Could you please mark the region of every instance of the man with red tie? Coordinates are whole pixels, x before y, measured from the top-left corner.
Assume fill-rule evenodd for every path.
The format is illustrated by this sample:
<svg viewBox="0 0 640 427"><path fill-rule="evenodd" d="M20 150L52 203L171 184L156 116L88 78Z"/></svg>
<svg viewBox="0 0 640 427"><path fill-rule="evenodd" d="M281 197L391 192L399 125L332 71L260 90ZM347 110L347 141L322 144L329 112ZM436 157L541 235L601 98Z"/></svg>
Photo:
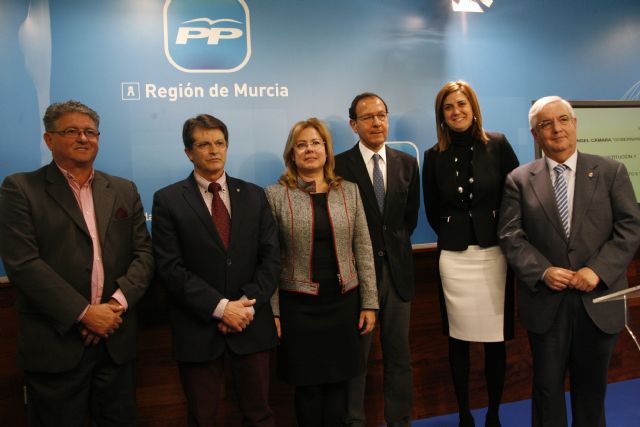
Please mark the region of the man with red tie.
<svg viewBox="0 0 640 427"><path fill-rule="evenodd" d="M225 353L231 369L243 417L243 425L274 426L274 419L268 402L270 350L278 344L269 300L277 285L280 268L277 229L263 190L256 185L228 176L224 170L228 147L228 132L225 124L213 116L202 114L186 121L183 127L184 151L194 166L194 171L185 179L160 190L154 195L152 236L158 276L170 293L172 310L173 354L178 363L182 385L188 402L189 426L211 426L217 424L217 415L224 375Z"/></svg>

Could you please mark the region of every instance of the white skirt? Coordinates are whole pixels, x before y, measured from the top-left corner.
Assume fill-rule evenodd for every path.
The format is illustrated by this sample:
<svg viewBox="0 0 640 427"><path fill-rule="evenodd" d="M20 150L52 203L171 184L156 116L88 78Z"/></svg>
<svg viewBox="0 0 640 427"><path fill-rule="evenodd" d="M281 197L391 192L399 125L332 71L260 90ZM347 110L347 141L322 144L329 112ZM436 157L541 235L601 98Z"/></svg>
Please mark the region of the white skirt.
<svg viewBox="0 0 640 427"><path fill-rule="evenodd" d="M505 286L507 267L506 260L498 246L483 248L472 244L466 251L452 251L442 250L439 261L440 275L445 298L450 337L461 340L475 342L495 342L504 341L504 316Z"/></svg>

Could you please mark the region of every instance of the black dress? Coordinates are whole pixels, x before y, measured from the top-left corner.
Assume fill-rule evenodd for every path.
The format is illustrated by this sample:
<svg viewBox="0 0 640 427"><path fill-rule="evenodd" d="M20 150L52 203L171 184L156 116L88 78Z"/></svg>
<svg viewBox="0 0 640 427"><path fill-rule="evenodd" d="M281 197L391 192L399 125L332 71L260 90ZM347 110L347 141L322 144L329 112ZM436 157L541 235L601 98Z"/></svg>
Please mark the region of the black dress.
<svg viewBox="0 0 640 427"><path fill-rule="evenodd" d="M342 295L339 282L333 235L327 209L327 193L312 194L314 210L314 236L312 262L312 276L314 281L320 283L318 295L280 291L280 313L282 336L278 352L278 372L282 379L293 385L312 385L336 383L355 377L365 368L358 351L359 333L358 329L359 309L359 294L357 288Z"/></svg>

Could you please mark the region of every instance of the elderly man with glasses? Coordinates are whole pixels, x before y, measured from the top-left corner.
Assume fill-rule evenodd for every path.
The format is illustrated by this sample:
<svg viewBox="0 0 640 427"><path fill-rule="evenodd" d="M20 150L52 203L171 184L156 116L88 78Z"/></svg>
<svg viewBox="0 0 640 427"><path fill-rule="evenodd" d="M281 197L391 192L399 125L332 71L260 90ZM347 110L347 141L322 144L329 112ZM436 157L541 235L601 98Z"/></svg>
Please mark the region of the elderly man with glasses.
<svg viewBox="0 0 640 427"><path fill-rule="evenodd" d="M529 112L530 132L546 156L515 169L507 176L499 219L498 233L501 247L518 278L518 293L519 317L528 331L533 358L532 424L536 427L567 427L564 388L566 370L570 373L572 421L573 427L601 427L605 425L604 397L606 392L608 367L618 334L624 325L624 305L622 301L594 304L594 298L628 287L626 272L640 242L640 212L625 165L614 160L577 151L577 121L571 105L559 96L548 96L535 101Z"/></svg>

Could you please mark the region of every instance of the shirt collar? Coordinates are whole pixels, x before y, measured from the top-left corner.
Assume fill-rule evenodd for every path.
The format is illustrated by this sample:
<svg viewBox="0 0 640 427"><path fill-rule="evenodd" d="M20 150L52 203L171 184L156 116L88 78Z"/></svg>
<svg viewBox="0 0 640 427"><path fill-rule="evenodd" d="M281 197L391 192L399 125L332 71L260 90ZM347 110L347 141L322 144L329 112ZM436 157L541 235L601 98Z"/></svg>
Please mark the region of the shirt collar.
<svg viewBox="0 0 640 427"><path fill-rule="evenodd" d="M370 149L360 141L359 141L358 145L362 156L365 161L365 163L367 163L371 160L373 155L376 154L377 153L372 150ZM386 164L386 141L385 143L381 149L377 152L380 156L385 164Z"/></svg>
<svg viewBox="0 0 640 427"><path fill-rule="evenodd" d="M562 164L564 164L569 167L572 171L576 172L577 160L578 153L577 150ZM560 163L550 158L545 156L545 157L549 170L552 171L554 170L552 169Z"/></svg>
<svg viewBox="0 0 640 427"><path fill-rule="evenodd" d="M80 184L75 177L70 172L63 168L57 163L55 163L58 168L61 172L69 184L73 184L79 187L80 187ZM95 171L92 167L91 172L89 178L84 185L86 186L90 186L94 178L94 175Z"/></svg>
<svg viewBox="0 0 640 427"><path fill-rule="evenodd" d="M200 190L207 193L209 185L211 182L201 176L194 169L194 177ZM226 179L226 173L223 172L220 178L216 181L221 187L221 191L225 192L227 188Z"/></svg>

